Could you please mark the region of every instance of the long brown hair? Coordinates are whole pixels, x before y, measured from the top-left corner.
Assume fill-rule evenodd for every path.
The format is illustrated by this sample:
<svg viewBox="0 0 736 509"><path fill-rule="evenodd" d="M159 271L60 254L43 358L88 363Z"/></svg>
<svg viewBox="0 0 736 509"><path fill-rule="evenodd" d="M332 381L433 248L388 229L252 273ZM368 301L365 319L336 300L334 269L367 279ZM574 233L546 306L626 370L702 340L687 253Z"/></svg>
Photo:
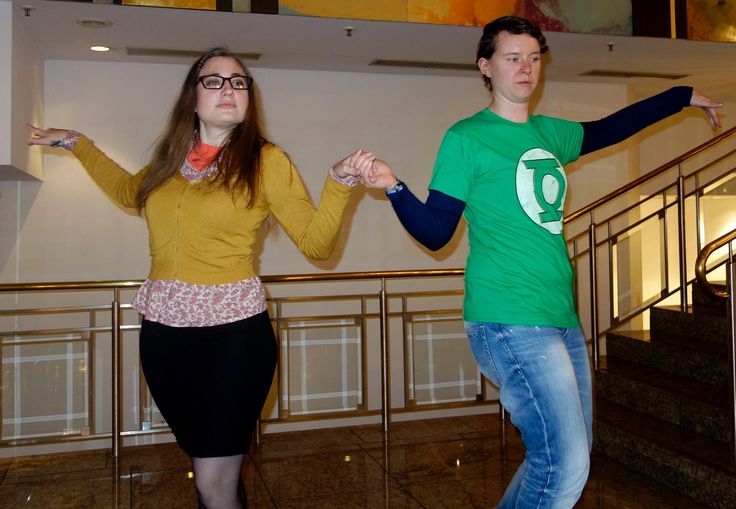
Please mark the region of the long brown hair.
<svg viewBox="0 0 736 509"><path fill-rule="evenodd" d="M201 56L190 68L169 117L167 125L156 146L152 157L147 166L147 172L141 182L136 198L136 203L139 211L144 207L147 199L152 192L171 178L179 171L192 146L194 135L199 126L199 119L196 110L196 89L200 70L208 59L215 57L228 57L236 61L242 68L245 74L249 75L246 66L226 48L219 47L211 50ZM259 115L254 93L255 84L253 83L248 91L249 97L248 107L243 122L234 127L216 156L218 170L216 174L207 184L212 188L221 187L232 192L234 198L237 193L248 193L248 208L253 205L260 180L260 162L261 148L267 142L262 135L259 120Z"/></svg>

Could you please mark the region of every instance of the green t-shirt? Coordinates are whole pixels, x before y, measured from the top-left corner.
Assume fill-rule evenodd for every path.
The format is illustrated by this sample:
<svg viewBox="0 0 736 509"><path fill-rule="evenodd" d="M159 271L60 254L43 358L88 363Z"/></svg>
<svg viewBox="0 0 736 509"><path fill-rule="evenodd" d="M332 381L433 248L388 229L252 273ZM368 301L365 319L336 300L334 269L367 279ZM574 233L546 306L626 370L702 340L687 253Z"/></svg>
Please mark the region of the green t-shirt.
<svg viewBox="0 0 736 509"><path fill-rule="evenodd" d="M571 268L563 235L563 210L567 187L564 165L579 158L583 135L581 123L541 116L530 116L527 123L513 123L486 109L457 123L448 130L439 149L430 188L464 201L466 205L464 213L469 228L469 253L466 267L464 316L466 320L521 325L576 327L579 323L574 301Z"/></svg>

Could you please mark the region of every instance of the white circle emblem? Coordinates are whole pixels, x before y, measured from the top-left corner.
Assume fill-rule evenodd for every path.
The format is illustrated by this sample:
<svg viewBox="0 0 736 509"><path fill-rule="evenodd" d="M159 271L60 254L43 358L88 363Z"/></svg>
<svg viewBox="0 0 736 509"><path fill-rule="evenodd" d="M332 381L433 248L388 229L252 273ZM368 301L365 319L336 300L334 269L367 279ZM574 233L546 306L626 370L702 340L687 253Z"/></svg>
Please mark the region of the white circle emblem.
<svg viewBox="0 0 736 509"><path fill-rule="evenodd" d="M517 166L516 177L516 187L517 197L522 208L530 219L553 234L561 234L563 227L563 211L567 186L567 182L563 167L553 154L540 148L536 148L527 151L521 157Z"/></svg>

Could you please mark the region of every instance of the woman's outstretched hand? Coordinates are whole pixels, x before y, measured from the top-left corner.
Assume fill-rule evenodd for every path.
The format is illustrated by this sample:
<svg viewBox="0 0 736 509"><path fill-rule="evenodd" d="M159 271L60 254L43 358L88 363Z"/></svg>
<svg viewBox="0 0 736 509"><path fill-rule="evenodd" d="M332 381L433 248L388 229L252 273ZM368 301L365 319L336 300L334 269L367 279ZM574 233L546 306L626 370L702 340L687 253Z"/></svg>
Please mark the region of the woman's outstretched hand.
<svg viewBox="0 0 736 509"><path fill-rule="evenodd" d="M395 186L398 181L390 166L386 162L379 159L375 159L372 164L371 168L362 174L361 181L366 187L381 188L389 188Z"/></svg>
<svg viewBox="0 0 736 509"><path fill-rule="evenodd" d="M54 147L61 146L69 131L65 129L53 129L55 128L43 129L39 128L30 124L26 124L26 126L30 131L30 136L26 143L30 145L42 145Z"/></svg>
<svg viewBox="0 0 736 509"><path fill-rule="evenodd" d="M693 90L691 98L690 105L696 107L700 107L706 114L711 125L714 130L721 127L721 123L716 110L722 107L723 103L716 102L701 94L695 90Z"/></svg>
<svg viewBox="0 0 736 509"><path fill-rule="evenodd" d="M340 161L333 166L333 170L336 176L340 178L352 177L361 178L364 172L368 170L371 166L375 157L372 153L359 149L351 155Z"/></svg>

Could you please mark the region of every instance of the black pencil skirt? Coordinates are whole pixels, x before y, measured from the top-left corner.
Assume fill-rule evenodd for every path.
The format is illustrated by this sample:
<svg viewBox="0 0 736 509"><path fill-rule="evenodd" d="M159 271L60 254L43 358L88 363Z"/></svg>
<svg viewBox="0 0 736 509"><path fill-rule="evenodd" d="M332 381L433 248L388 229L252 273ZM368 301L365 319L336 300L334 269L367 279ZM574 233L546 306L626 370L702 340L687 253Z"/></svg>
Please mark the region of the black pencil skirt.
<svg viewBox="0 0 736 509"><path fill-rule="evenodd" d="M247 319L232 323L207 327L173 327L146 320L142 324L140 336L140 358L144 374L154 400L173 432L180 446L190 457L219 457L248 453L254 428L270 389L277 360L277 345L268 313L264 312Z"/></svg>

